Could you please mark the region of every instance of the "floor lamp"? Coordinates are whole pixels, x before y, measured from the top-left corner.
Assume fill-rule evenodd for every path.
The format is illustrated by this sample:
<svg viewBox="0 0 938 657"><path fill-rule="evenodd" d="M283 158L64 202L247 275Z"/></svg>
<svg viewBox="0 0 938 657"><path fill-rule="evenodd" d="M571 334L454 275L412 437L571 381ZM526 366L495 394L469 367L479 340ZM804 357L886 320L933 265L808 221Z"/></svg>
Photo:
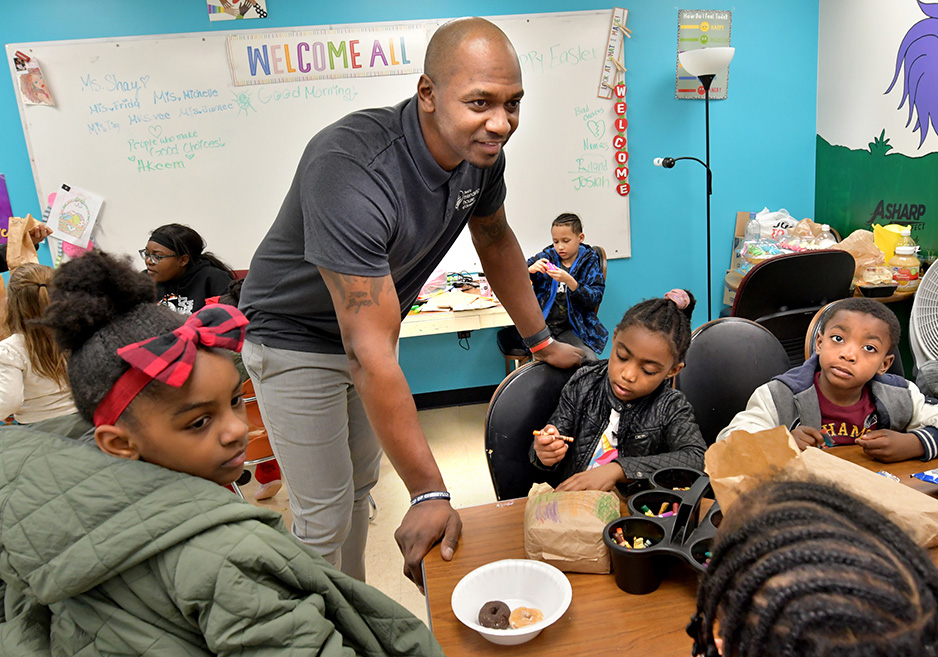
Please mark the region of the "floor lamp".
<svg viewBox="0 0 938 657"><path fill-rule="evenodd" d="M707 312L708 322L712 317L712 305L711 228L711 214L710 197L712 193L712 172L710 166L709 107L709 94L711 85L716 74L727 67L734 55L735 47L712 47L681 52L678 56L681 66L689 73L699 79L704 90L705 98L705 117L706 151L705 162L695 157L655 158L654 165L672 169L676 162L682 160L694 160L705 167L707 176L706 215L707 245Z"/></svg>

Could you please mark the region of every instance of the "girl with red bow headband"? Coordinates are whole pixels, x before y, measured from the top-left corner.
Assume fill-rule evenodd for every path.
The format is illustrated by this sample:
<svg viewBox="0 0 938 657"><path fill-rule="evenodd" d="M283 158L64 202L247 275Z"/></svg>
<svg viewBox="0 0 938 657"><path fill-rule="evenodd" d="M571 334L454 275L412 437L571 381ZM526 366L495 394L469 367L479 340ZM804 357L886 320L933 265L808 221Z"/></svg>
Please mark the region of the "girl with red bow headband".
<svg viewBox="0 0 938 657"><path fill-rule="evenodd" d="M443 655L426 626L405 609L365 583L344 575L288 533L278 512L250 505L221 486L241 474L248 431L239 374L225 349L240 350L246 320L234 307L218 305L202 309L188 319L155 303L154 284L126 262L94 250L62 266L53 279L52 303L43 319L70 355L68 371L80 415L94 423L93 444L42 431L38 426L0 428L0 608L9 610L0 620L0 634L11 645L39 646L53 654L227 655L261 651L270 655Z"/></svg>

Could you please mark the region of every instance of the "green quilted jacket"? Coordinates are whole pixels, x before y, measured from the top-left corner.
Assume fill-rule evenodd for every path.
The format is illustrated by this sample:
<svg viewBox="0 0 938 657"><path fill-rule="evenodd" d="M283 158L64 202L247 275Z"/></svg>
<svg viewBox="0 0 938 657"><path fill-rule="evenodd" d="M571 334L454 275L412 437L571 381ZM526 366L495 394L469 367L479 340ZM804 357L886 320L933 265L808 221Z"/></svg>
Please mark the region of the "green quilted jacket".
<svg viewBox="0 0 938 657"><path fill-rule="evenodd" d="M376 590L343 574L288 534L278 513L250 505L214 483L141 462L117 459L99 451L95 446L21 427L0 427L0 654L5 657L139 655L176 657L215 655L287 656L326 655L443 655L442 650L421 621Z"/></svg>

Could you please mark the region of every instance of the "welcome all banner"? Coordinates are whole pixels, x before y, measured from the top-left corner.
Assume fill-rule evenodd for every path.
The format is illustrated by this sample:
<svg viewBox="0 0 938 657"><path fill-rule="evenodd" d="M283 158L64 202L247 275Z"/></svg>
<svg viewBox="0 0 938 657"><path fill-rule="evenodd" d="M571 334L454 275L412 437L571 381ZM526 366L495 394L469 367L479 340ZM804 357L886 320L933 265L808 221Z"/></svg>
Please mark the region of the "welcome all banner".
<svg viewBox="0 0 938 657"><path fill-rule="evenodd" d="M381 26L342 30L327 29L304 31L289 31L261 34L231 35L227 40L229 60L234 84L240 86L312 80L421 73L428 39L427 28L422 26Z"/></svg>

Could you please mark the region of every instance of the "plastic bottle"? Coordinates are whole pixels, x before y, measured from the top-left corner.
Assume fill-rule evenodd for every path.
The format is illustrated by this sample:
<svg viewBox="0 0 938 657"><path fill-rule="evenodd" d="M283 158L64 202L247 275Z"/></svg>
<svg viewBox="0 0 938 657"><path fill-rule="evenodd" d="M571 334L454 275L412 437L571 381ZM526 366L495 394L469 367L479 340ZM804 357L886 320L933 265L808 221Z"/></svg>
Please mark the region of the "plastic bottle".
<svg viewBox="0 0 938 657"><path fill-rule="evenodd" d="M907 228L900 231L900 237L896 243L896 247L903 246L910 246L915 247L916 245L915 241L911 237L911 230Z"/></svg>
<svg viewBox="0 0 938 657"><path fill-rule="evenodd" d="M759 240L761 236L761 225L756 217L755 213L750 213L750 219L746 224L744 240L748 242L753 242Z"/></svg>
<svg viewBox="0 0 938 657"><path fill-rule="evenodd" d="M888 264L893 273L893 280L898 286L896 293L912 293L916 291L919 283L920 260L914 255L917 247L911 246L897 246L895 255L890 260Z"/></svg>
<svg viewBox="0 0 938 657"><path fill-rule="evenodd" d="M830 230L830 226L827 224L821 224L821 233L815 238L816 248L823 249L829 248L837 242Z"/></svg>

